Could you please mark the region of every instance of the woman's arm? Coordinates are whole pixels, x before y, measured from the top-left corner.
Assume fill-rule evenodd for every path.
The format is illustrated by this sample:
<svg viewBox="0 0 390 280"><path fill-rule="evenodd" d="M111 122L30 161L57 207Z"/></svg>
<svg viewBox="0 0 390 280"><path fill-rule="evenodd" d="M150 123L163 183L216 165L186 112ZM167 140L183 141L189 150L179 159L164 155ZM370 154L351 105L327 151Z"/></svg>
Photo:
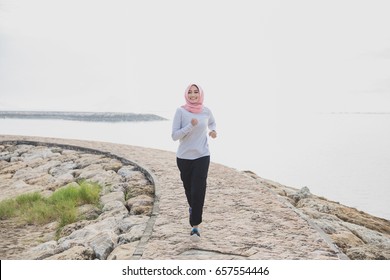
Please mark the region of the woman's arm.
<svg viewBox="0 0 390 280"><path fill-rule="evenodd" d="M176 112L173 120L172 131L172 135L171 135L173 140L176 141L186 136L193 128L194 127L192 123L190 123L184 127L182 127L182 112L180 108L178 108Z"/></svg>
<svg viewBox="0 0 390 280"><path fill-rule="evenodd" d="M210 115L208 125L209 129L211 130L209 134L210 137L215 138L217 137L216 128L216 124L215 119L211 111L210 110Z"/></svg>

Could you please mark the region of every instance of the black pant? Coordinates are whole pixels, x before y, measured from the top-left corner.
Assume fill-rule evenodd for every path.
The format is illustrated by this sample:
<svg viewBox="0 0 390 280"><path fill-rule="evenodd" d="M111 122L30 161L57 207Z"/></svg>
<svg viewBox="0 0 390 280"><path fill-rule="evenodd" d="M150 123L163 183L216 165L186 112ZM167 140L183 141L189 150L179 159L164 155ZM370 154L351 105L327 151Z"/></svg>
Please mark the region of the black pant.
<svg viewBox="0 0 390 280"><path fill-rule="evenodd" d="M190 226L199 225L202 221L202 217L203 209L205 198L207 182L208 171L210 162L210 156L206 156L193 160L189 160L177 158L177 165L180 171L181 180L182 180L185 191L188 203L190 207Z"/></svg>

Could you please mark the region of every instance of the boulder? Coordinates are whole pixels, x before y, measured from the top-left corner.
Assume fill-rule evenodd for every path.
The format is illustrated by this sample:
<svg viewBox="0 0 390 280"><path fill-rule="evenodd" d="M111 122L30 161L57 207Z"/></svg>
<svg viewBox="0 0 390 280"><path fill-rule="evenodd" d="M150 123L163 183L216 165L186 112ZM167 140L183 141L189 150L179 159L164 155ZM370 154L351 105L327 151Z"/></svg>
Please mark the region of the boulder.
<svg viewBox="0 0 390 280"><path fill-rule="evenodd" d="M125 179L129 179L139 172L135 170L134 166L125 166L121 168L120 168L117 173L121 176L127 178Z"/></svg>
<svg viewBox="0 0 390 280"><path fill-rule="evenodd" d="M135 251L136 250L139 243L139 241L135 241L135 242L128 243L126 244L122 244L116 247L110 254L107 258L107 260L129 260L132 258Z"/></svg>
<svg viewBox="0 0 390 280"><path fill-rule="evenodd" d="M48 260L92 260L96 258L94 251L91 248L87 247L79 246L75 246L65 251L58 254L53 255L44 259Z"/></svg>
<svg viewBox="0 0 390 280"><path fill-rule="evenodd" d="M117 192L113 192L103 195L100 199L102 204L106 204L106 203L114 201L118 201L122 203L123 205L125 202L125 196L123 192L119 192L119 191Z"/></svg>
<svg viewBox="0 0 390 280"><path fill-rule="evenodd" d="M103 260L107 259L107 258L113 250L116 245L118 240L118 236L111 231L104 231L100 232L89 241L90 246L94 252L97 259Z"/></svg>
<svg viewBox="0 0 390 280"><path fill-rule="evenodd" d="M131 215L150 215L154 201L154 198L151 197L147 195L140 195L138 196L130 199L126 201L126 206L129 210Z"/></svg>

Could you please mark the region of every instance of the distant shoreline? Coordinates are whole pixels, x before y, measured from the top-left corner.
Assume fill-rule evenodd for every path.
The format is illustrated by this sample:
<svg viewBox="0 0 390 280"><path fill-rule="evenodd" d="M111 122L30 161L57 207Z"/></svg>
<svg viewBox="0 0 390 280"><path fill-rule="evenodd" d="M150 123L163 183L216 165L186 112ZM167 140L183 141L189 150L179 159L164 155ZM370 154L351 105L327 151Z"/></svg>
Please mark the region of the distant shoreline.
<svg viewBox="0 0 390 280"><path fill-rule="evenodd" d="M332 112L329 114L336 114L338 115L343 114L358 115L356 114L367 115L389 115L390 113L390 112Z"/></svg>
<svg viewBox="0 0 390 280"><path fill-rule="evenodd" d="M127 122L150 121L161 121L166 119L160 116L152 114L119 113L117 112L78 112L56 111L0 111L0 119L55 119L77 121L100 122Z"/></svg>

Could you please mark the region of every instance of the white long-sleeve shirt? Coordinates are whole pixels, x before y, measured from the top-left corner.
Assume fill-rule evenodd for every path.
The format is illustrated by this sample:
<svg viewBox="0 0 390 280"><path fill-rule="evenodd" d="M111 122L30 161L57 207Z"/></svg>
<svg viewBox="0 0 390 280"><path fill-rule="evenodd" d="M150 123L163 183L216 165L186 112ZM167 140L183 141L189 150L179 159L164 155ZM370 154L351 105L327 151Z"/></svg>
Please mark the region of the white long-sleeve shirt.
<svg viewBox="0 0 390 280"><path fill-rule="evenodd" d="M173 120L172 131L172 138L174 141L181 140L176 154L178 158L191 160L210 155L208 140L208 130L216 130L216 123L211 110L206 107L204 107L202 112L197 114L192 113L181 107L176 110L176 112ZM194 126L190 123L192 119L198 119L198 124Z"/></svg>

